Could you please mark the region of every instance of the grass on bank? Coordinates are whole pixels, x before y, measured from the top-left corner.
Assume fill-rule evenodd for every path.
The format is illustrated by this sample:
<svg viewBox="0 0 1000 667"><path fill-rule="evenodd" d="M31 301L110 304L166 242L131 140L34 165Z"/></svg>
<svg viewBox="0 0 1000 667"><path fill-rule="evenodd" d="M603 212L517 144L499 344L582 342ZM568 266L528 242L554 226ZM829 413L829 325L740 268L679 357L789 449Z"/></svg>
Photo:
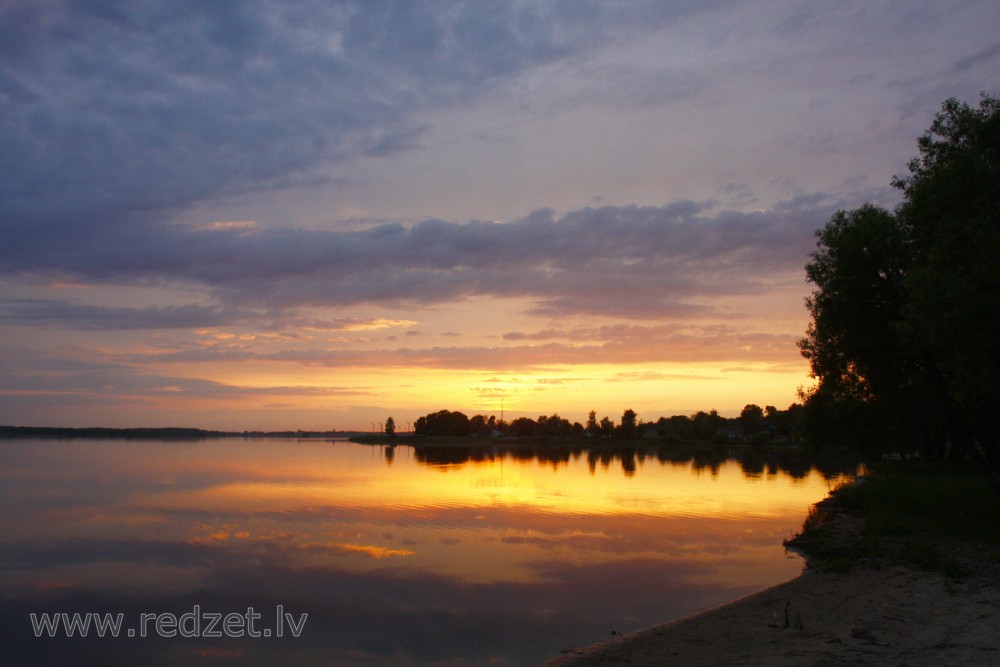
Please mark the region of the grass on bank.
<svg viewBox="0 0 1000 667"><path fill-rule="evenodd" d="M905 563L959 578L982 563L1000 564L1000 502L992 493L979 472L972 467L939 463L887 462L880 465L872 475L836 489L810 512L800 533L785 544L805 551L814 564L824 570L843 571L862 561L877 566L888 563Z"/></svg>

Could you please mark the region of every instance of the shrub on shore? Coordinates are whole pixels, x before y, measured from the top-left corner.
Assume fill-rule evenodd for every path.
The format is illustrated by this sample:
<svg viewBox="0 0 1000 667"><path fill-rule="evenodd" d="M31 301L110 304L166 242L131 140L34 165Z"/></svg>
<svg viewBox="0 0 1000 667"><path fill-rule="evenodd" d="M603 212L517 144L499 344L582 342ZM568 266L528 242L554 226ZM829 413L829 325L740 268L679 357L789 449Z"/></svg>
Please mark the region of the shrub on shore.
<svg viewBox="0 0 1000 667"><path fill-rule="evenodd" d="M991 490L972 466L893 462L883 464L871 475L834 489L830 496L812 509L799 534L785 542L786 546L799 549L807 554L812 565L824 571L848 569L856 564L865 563L877 567L886 563L900 562L957 577L975 570L982 564L1000 562L1000 512Z"/></svg>

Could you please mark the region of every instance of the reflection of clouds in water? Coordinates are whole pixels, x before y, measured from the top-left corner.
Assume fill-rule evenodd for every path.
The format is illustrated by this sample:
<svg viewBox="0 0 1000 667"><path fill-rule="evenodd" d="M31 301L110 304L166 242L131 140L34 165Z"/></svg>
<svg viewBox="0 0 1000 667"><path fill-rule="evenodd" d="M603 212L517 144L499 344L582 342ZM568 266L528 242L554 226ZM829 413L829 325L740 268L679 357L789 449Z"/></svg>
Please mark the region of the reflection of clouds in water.
<svg viewBox="0 0 1000 667"><path fill-rule="evenodd" d="M718 476L695 476L692 464L662 463L651 453L631 479L611 471L591 477L583 454L533 458L524 451L506 458L502 486L478 484L478 479L500 479L489 462L450 461L446 477L417 460L399 460L390 472L368 448L350 445L323 449L286 441L243 448L217 441L176 449L153 443L91 443L79 441L18 449L0 442L12 463L0 475L0 488L16 509L1 518L0 563L5 569L0 624L15 631L4 638L5 654L25 656L24 662L149 663L151 654L162 655L162 664L216 660L227 651L240 651L246 664L306 664L454 660L459 664L501 657L515 664L532 664L557 651L605 637L611 626L623 632L705 608L795 575L800 561L781 558L780 540L797 528L808 504L822 497L826 486L809 476L792 485L799 502L788 514L747 513L738 518L679 512L678 498L697 505L701 498L748 487L760 495L791 484L779 476L743 482L739 465L718 463ZM84 644L79 653L66 641L29 638L25 609L186 612L193 605L225 612L282 605L310 616L304 634L292 644L242 641L195 645L181 640ZM606 485L611 504L593 504L584 484ZM511 496L481 500L495 488L511 489Z"/></svg>
<svg viewBox="0 0 1000 667"><path fill-rule="evenodd" d="M252 554L215 549L211 557L202 549L185 549L183 545L131 544L89 544L82 550L92 558L102 553L120 562L129 555L140 560L157 560L156 552L179 554L209 567L204 580L197 589L158 595L154 602L140 592L110 588L38 592L22 590L5 595L1 621L7 629L25 626L26 609L111 610L134 614L153 609L181 614L197 603L205 610L273 609L278 603L297 613L310 613L303 636L295 641L303 663L323 664L329 646L384 660L400 653L425 661L503 656L518 664L534 662L565 647L581 645L606 634L608 618L619 628L653 623L664 618L664 614L679 615L743 593L743 589L722 589L683 583L683 575L703 570L705 566L646 559L591 566L554 562L532 564L545 580L535 584L484 583L470 584L425 572L407 573L394 568L364 573L347 572L334 567L288 568L278 561L260 561ZM59 642L22 639L20 647L14 636L15 646L22 655L50 659L58 655ZM281 661L282 646L242 641L238 646L250 655ZM159 643L149 639L150 644L103 645L105 649L138 659ZM46 559L51 566L55 551Z"/></svg>

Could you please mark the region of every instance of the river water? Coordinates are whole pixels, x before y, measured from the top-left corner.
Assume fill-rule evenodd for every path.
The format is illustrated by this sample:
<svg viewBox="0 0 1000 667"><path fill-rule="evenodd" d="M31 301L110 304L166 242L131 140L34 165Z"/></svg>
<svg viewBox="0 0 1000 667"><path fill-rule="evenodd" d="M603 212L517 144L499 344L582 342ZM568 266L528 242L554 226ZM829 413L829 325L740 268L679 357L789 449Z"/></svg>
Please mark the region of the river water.
<svg viewBox="0 0 1000 667"><path fill-rule="evenodd" d="M642 452L606 447L588 451L551 447L508 448L489 444L474 449L361 445L344 441L219 439L194 441L55 440L0 440L0 664L211 665L532 665L565 649L589 644L705 609L795 577L804 563L780 544L800 527L807 510L851 469L817 469L801 459L763 452L688 454L652 447ZM74 613L91 625L66 634Z"/></svg>

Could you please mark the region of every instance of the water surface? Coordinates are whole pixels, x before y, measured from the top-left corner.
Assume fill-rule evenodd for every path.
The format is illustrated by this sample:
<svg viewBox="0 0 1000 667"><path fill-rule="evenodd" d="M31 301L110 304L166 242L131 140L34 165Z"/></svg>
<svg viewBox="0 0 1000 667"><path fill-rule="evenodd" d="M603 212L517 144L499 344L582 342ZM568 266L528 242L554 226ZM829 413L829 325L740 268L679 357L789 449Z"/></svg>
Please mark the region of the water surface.
<svg viewBox="0 0 1000 667"><path fill-rule="evenodd" d="M821 473L799 459L782 460L774 455L688 457L653 448L638 453L610 448L576 452L556 447L451 449L368 446L339 441L249 440L189 441L0 440L0 585L2 664L412 664L416 665L533 664L564 649L592 643L718 604L797 576L804 563L780 546L839 476L836 469ZM162 637L147 620L146 636L124 637L125 628L137 629L141 614L245 613L253 607L259 636L223 637ZM125 623L120 637L35 637L30 613L122 613ZM304 623L298 637L278 633L276 618L283 612Z"/></svg>

